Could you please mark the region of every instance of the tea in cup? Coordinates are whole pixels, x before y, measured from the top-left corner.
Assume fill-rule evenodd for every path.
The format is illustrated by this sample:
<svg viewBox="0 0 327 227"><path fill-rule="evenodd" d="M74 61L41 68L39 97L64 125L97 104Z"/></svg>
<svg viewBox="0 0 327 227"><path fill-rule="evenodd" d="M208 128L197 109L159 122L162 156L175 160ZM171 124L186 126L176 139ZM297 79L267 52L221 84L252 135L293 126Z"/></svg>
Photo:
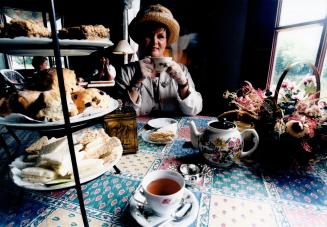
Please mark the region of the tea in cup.
<svg viewBox="0 0 327 227"><path fill-rule="evenodd" d="M172 59L171 57L151 57L151 60L154 65L154 70L158 73L160 73L167 70L168 67L170 66Z"/></svg>
<svg viewBox="0 0 327 227"><path fill-rule="evenodd" d="M142 181L141 185L143 189L143 193L146 200L151 209L156 212L160 216L167 216L174 212L179 206L183 196L185 185L184 179L180 173L170 170L158 170L150 173L146 175Z"/></svg>

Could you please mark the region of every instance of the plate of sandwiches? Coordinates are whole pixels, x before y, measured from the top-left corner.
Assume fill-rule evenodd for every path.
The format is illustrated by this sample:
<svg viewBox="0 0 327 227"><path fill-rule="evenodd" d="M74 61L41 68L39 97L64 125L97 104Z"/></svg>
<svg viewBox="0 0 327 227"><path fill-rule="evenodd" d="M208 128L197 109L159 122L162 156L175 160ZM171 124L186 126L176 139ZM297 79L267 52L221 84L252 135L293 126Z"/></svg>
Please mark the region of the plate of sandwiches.
<svg viewBox="0 0 327 227"><path fill-rule="evenodd" d="M176 138L177 134L177 123L171 123L173 124L169 124L161 128L153 130L148 130L143 132L142 135L142 139L147 142L155 144L168 144L170 143Z"/></svg>
<svg viewBox="0 0 327 227"><path fill-rule="evenodd" d="M11 178L16 185L26 189L37 190L53 190L71 187L75 185L73 170L71 162L70 153L68 146L68 142L66 137L48 139L45 135L25 149L27 153L16 158L10 165L10 174ZM85 183L98 177L110 170L113 166L117 164L122 156L123 148L120 140L116 137L109 137L102 128L91 127L74 133L73 137L75 154L79 172L80 182Z"/></svg>

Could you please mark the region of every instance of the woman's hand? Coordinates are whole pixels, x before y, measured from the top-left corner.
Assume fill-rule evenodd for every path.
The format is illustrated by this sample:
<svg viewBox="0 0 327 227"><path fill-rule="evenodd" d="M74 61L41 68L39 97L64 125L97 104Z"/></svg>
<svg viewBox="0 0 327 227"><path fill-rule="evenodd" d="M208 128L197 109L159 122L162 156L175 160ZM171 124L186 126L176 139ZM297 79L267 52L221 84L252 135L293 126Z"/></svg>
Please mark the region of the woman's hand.
<svg viewBox="0 0 327 227"><path fill-rule="evenodd" d="M139 99L139 95L138 91L139 91L142 85L142 81L148 77L153 77L155 76L155 72L153 62L152 64L151 59L146 57L145 59L139 60L139 64L141 73L135 73L130 83L130 86L128 91L131 99L134 103L137 103Z"/></svg>
<svg viewBox="0 0 327 227"><path fill-rule="evenodd" d="M184 72L183 71L180 65L174 61L172 61L170 66L168 67L167 72L171 78L175 80L179 85L183 85L187 83L187 79Z"/></svg>
<svg viewBox="0 0 327 227"><path fill-rule="evenodd" d="M135 78L136 82L142 82L145 78L150 77L155 77L156 75L154 68L154 66L150 58L145 58L139 61L141 73L142 74L137 76L139 77Z"/></svg>

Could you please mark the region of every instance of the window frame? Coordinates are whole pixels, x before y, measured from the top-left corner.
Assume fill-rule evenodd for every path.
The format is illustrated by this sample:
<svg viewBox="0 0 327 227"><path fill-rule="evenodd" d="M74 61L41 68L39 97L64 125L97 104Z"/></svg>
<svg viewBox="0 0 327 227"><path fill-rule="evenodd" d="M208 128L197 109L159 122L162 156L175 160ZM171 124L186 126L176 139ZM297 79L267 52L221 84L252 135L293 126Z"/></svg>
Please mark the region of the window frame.
<svg viewBox="0 0 327 227"><path fill-rule="evenodd" d="M318 49L315 62L313 63L316 67L320 75L321 75L323 68L324 60L326 55L327 47L327 13L324 19L316 20L311 21L298 23L289 25L279 26L283 2L283 0L279 0L278 3L274 32L270 60L269 64L268 75L266 84L266 88L270 90L272 86L272 82L273 72L275 64L276 50L277 45L278 35L281 31L286 31L294 29L306 27L306 26L319 25L323 26Z"/></svg>
<svg viewBox="0 0 327 227"><path fill-rule="evenodd" d="M26 62L25 58L31 56L19 55L15 55L4 53L4 57L5 63L6 68L17 70L30 70L35 68L27 68L26 66ZM24 68L14 68L13 63L13 58L15 58L16 57L22 57L23 59L23 64ZM47 29L50 25L50 23L47 18L47 14L44 10L40 11L42 19L41 17L43 24ZM69 62L67 58L67 56L62 56L61 59L62 64L65 68L69 66ZM63 17L60 17L56 19L57 27L59 29L63 27ZM50 67L55 67L55 63L54 56L45 56L48 58ZM10 17L4 13L0 12L1 16L1 21L3 21L3 23L7 23L7 21L6 17ZM37 12L37 11L25 9L24 10L20 9L12 8L15 10L20 10L28 12Z"/></svg>

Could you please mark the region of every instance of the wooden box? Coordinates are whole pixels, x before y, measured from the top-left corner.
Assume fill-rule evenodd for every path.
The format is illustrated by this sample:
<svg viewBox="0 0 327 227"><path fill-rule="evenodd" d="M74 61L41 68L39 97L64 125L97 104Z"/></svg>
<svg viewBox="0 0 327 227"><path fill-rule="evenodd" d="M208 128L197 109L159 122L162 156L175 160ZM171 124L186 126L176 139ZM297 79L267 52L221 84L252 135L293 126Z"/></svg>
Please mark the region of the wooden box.
<svg viewBox="0 0 327 227"><path fill-rule="evenodd" d="M121 141L123 148L123 154L127 154L136 153L138 150L137 127L136 118L136 114L135 110L131 107L125 107L119 108L112 112L104 116L104 126L105 130L110 136L114 136L118 137Z"/></svg>

